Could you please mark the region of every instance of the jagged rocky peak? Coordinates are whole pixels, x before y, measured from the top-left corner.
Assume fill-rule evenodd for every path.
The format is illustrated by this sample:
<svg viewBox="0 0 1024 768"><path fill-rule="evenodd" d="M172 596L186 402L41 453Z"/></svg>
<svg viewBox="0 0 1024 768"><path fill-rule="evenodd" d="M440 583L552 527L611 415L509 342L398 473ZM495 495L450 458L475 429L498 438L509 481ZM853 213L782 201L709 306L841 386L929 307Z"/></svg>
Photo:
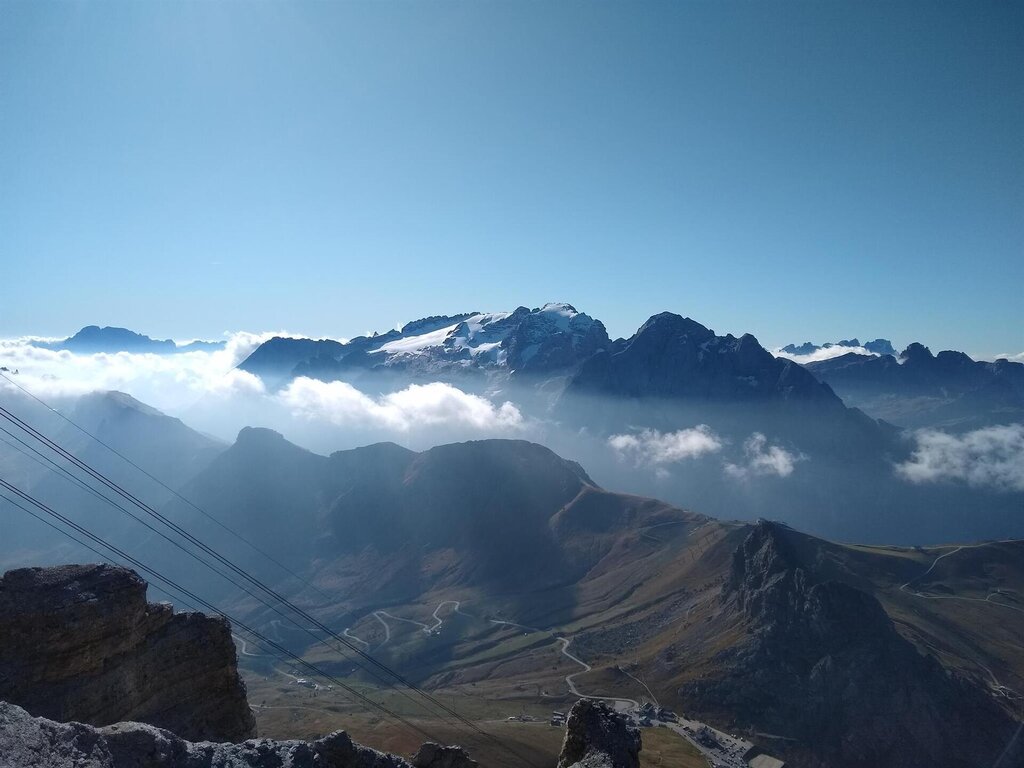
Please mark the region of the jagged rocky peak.
<svg viewBox="0 0 1024 768"><path fill-rule="evenodd" d="M817 578L813 563L802 562L792 541L793 532L780 524L762 521L753 526L734 554L731 569L722 590L722 622L739 621L745 632L738 642L715 656L712 672L684 686L680 693L693 709L707 713L729 713L740 726L791 737L791 755L802 765L853 768L897 764L909 768L961 767L992 764L1012 738L1016 724L983 689L946 671L933 657L923 655L897 631L880 603L872 596L846 584Z"/></svg>
<svg viewBox="0 0 1024 768"><path fill-rule="evenodd" d="M918 342L912 342L901 352L899 357L907 362L912 361L929 360L933 358L931 350L926 346Z"/></svg>
<svg viewBox="0 0 1024 768"><path fill-rule="evenodd" d="M146 583L131 570L109 565L70 565L51 568L30 568L8 571L0 581L0 700L17 704L33 714L63 720L74 720L101 726L125 720L137 720L172 730L188 739L239 740L255 734L255 722L247 703L245 687L237 672L235 651L228 622L196 613L175 613L169 605L146 603Z"/></svg>
<svg viewBox="0 0 1024 768"><path fill-rule="evenodd" d="M239 367L277 385L297 375L329 379L369 372L405 371L435 375L449 373L513 371L518 374L541 373L572 367L610 343L603 324L566 303L550 303L533 309L521 306L510 312L477 312L430 316L407 323L399 329L354 338L345 343L299 339L272 339L253 352Z"/></svg>
<svg viewBox="0 0 1024 768"><path fill-rule="evenodd" d="M540 373L572 366L609 345L610 341L604 325L588 315L578 312L573 306L563 303L549 303L538 309L530 310L520 307L513 315L519 312L519 321L501 345L506 349L508 366L518 373Z"/></svg>
<svg viewBox="0 0 1024 768"><path fill-rule="evenodd" d="M736 599L747 616L757 622L759 633L770 633L777 630L792 633L796 627L826 655L836 646L846 647L859 637L869 642L876 638L886 638L896 633L881 604L870 595L838 582L817 583L793 552L786 538L786 526L775 522L759 521L735 553L726 592L727 599Z"/></svg>
<svg viewBox="0 0 1024 768"><path fill-rule="evenodd" d="M462 748L425 744L411 761L355 744L345 732L339 731L314 741L260 739L236 743L193 742L178 737L172 732L141 723L129 722L97 727L75 722L63 723L32 716L20 707L0 701L0 765L22 768L228 768L460 768L478 768Z"/></svg>
<svg viewBox="0 0 1024 768"><path fill-rule="evenodd" d="M838 399L797 364L773 356L750 334L717 336L714 331L691 319L673 313L666 312L652 316L630 339L615 343L613 348L593 355L585 361L567 389L568 394L599 394L633 398L651 398L756 401L774 399L800 401L814 400L838 405Z"/></svg>
<svg viewBox="0 0 1024 768"><path fill-rule="evenodd" d="M588 699L581 699L570 710L566 725L566 733L557 768L639 768L639 754L641 750L641 738L639 730L624 716L602 702Z"/></svg>
<svg viewBox="0 0 1024 768"><path fill-rule="evenodd" d="M870 353L881 356L896 356L896 351L889 339L879 338L872 341L861 342L858 337L850 339L844 339L834 343L829 342L819 345L809 341L799 344L786 344L780 351L791 355L802 356L810 355L822 350L837 348L844 349L863 349Z"/></svg>

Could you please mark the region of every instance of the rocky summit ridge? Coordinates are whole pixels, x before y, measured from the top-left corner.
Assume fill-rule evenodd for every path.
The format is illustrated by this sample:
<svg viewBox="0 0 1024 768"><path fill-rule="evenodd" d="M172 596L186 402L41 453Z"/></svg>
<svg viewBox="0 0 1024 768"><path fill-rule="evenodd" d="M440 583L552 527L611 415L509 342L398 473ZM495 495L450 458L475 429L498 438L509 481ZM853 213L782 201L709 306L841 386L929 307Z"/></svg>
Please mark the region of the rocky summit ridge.
<svg viewBox="0 0 1024 768"><path fill-rule="evenodd" d="M603 702L589 699L581 699L570 710L566 725L566 734L557 768L639 768L639 754L642 746L640 732L634 725Z"/></svg>
<svg viewBox="0 0 1024 768"><path fill-rule="evenodd" d="M410 760L356 744L341 730L314 741L254 739L238 743L189 742L168 731L140 723L119 723L99 728L75 722L63 723L33 716L20 707L0 701L0 762L6 768L229 768L479 768L462 748L425 743ZM600 702L581 700L570 711L558 768L639 768L640 733L626 718Z"/></svg>
<svg viewBox="0 0 1024 768"><path fill-rule="evenodd" d="M175 613L170 605L146 602L146 582L129 569L103 564L18 569L7 572L0 580L0 699L20 705L33 714L60 720L105 725L123 720L141 720L176 732L186 738L239 741L255 734L255 721L247 703L245 687L237 672L235 650L228 621L196 613Z"/></svg>
<svg viewBox="0 0 1024 768"><path fill-rule="evenodd" d="M1018 725L986 693L944 669L933 656L923 655L897 631L876 597L841 582L818 578L813 563L802 563L783 525L762 521L755 525L735 553L722 593L722 616L743 626L744 638L717 655L715 671L686 685L681 693L702 710L728 712L740 726L781 735L812 749L793 747L790 756L802 765L838 768L864 768L887 765L922 768L992 765L1011 741Z"/></svg>
<svg viewBox="0 0 1024 768"><path fill-rule="evenodd" d="M339 731L314 741L254 739L237 743L190 742L166 730L140 723L118 723L99 728L75 722L62 723L29 715L23 708L0 701L0 765L12 768L403 768L478 768L461 748L424 744L412 761L355 744L345 732Z"/></svg>

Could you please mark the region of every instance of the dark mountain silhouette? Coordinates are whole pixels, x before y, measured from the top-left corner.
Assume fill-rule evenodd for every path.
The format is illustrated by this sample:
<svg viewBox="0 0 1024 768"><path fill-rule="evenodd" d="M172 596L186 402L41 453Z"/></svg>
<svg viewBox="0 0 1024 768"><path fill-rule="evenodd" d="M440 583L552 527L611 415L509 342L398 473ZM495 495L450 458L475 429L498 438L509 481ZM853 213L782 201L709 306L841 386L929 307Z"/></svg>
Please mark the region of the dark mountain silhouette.
<svg viewBox="0 0 1024 768"><path fill-rule="evenodd" d="M56 350L65 350L81 354L126 352L141 353L170 354L189 351L213 351L224 347L225 342L195 341L180 346L171 340L157 340L124 328L112 327L86 326L73 335L61 341L51 342L31 342L35 346Z"/></svg>
<svg viewBox="0 0 1024 768"><path fill-rule="evenodd" d="M367 590L402 600L440 586L481 585L500 591L547 588L572 584L613 548L622 531L647 521L699 519L662 502L609 492L597 486L580 466L537 444L513 440L486 440L438 446L418 454L388 442L322 456L299 449L271 430L245 429L236 442L185 488L185 495L215 517L300 571L314 563L325 578L356 578L346 589L355 598ZM208 524L178 502L167 509L200 528L222 547L244 552L232 538ZM259 557L251 557L253 567L267 568Z"/></svg>
<svg viewBox="0 0 1024 768"><path fill-rule="evenodd" d="M914 342L904 350L898 359L893 356L872 357L852 353L823 361L807 364L807 369L821 381L829 384L845 401L879 417L907 427L935 427L967 429L1024 420L1024 364L1001 359L994 362L975 361L963 352L942 351L935 355L925 346Z"/></svg>

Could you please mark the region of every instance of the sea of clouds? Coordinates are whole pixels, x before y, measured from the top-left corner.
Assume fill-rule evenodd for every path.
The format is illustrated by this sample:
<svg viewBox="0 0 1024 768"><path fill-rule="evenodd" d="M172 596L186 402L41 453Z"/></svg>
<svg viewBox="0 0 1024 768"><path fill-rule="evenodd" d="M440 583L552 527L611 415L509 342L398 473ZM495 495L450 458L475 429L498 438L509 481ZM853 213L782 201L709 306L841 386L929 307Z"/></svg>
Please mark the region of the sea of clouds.
<svg viewBox="0 0 1024 768"><path fill-rule="evenodd" d="M0 367L9 369L3 374L39 398L60 406L81 395L96 391L120 391L229 442L243 426L259 425L311 435L322 431L335 441L342 430L354 441L413 435L431 430L445 436L457 435L508 434L521 432L525 419L512 403L497 403L443 383L412 385L398 391L376 395L364 394L347 383L298 378L280 391L269 391L260 378L236 367L263 342L274 336L299 336L285 331L227 334L224 349L163 354L118 352L112 353L79 354L36 347L30 338L0 340ZM13 390L14 385L0 378L0 386Z"/></svg>
<svg viewBox="0 0 1024 768"><path fill-rule="evenodd" d="M270 392L259 378L236 367L259 345L273 336L299 336L285 331L228 333L222 349L171 354L127 353L78 354L33 346L33 338L0 339L0 373L39 397L60 407L83 393L118 390L230 443L244 426L269 426L311 449L329 451L380 440L393 440L418 449L447 441L485 437L518 437L540 441L556 427L526 416L514 402L496 401L446 383L411 384L394 392L366 393L345 382L297 378L280 390ZM714 460L725 474L737 480L790 477L809 458L756 432L734 445L706 425L700 424L674 431L640 429L607 437L603 446L617 461L648 469L663 477L689 462ZM952 482L1010 492L1024 491L1024 425L1012 424L955 435L929 429L910 434L914 447L910 458L894 467L898 476L912 484ZM850 351L845 347L820 351L827 356ZM14 391L13 385L0 378L0 390Z"/></svg>

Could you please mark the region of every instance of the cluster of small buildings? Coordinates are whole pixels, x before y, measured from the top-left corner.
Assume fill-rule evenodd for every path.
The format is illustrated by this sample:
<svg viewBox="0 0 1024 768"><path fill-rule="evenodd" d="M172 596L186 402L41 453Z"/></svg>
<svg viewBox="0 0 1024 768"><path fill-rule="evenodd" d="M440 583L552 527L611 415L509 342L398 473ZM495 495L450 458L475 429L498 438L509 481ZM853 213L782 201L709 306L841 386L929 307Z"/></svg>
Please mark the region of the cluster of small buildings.
<svg viewBox="0 0 1024 768"><path fill-rule="evenodd" d="M294 684L316 691L320 690L331 691L333 690L333 686L323 686L318 684L314 681L304 678L297 678L293 680Z"/></svg>
<svg viewBox="0 0 1024 768"><path fill-rule="evenodd" d="M667 708L657 706L648 702L640 706L636 713L636 717L638 724L642 727L652 727L655 721L668 722L678 722L678 716L671 710Z"/></svg>
<svg viewBox="0 0 1024 768"><path fill-rule="evenodd" d="M525 714L509 716L506 721L534 722L538 722L538 718L528 714L523 713Z"/></svg>
<svg viewBox="0 0 1024 768"><path fill-rule="evenodd" d="M749 742L734 735L721 736L706 725L702 725L698 728L694 729L688 726L684 727L692 740L702 747L714 753L721 753L729 758L729 764L736 764L741 763L749 768L785 768L784 761L764 753L762 749ZM712 765L719 765L712 759Z"/></svg>

